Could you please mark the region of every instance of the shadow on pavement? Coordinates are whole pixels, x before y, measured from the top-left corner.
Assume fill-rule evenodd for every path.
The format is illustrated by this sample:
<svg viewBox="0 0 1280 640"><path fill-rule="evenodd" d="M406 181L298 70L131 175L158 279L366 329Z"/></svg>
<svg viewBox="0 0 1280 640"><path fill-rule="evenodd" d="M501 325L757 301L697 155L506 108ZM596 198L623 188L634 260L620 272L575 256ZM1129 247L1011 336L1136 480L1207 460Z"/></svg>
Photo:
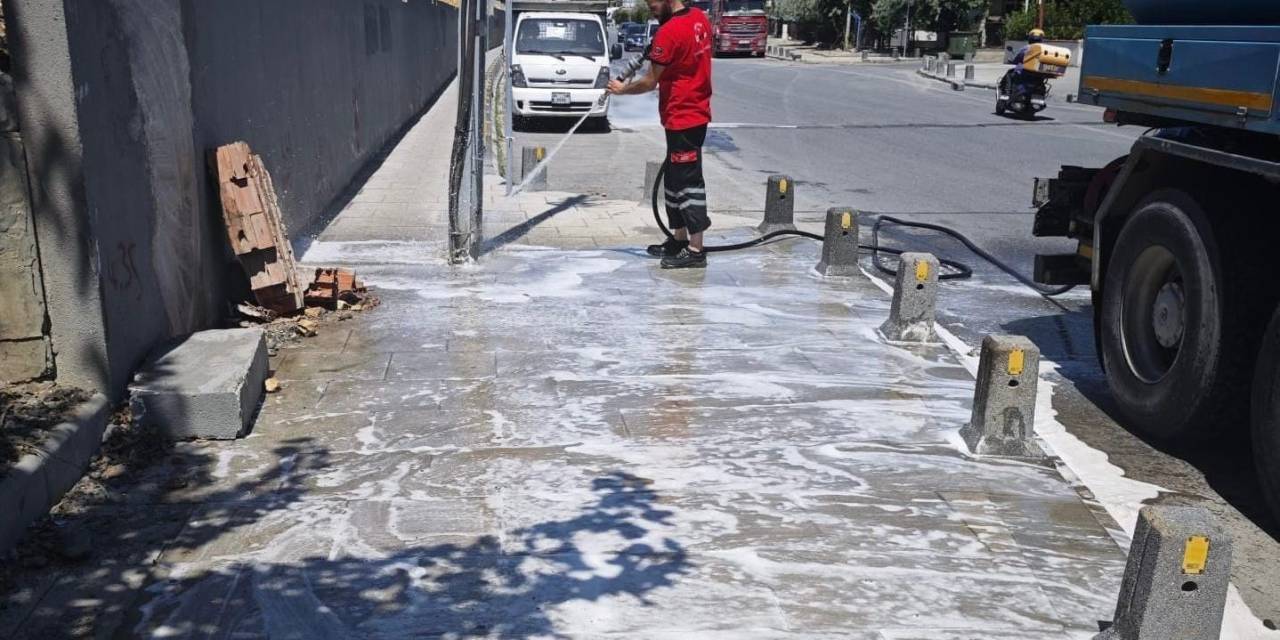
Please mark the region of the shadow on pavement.
<svg viewBox="0 0 1280 640"><path fill-rule="evenodd" d="M71 568L52 567L27 575L21 588L0 598L0 635L17 638L201 637L215 629L220 637L277 638L434 637L563 637L551 612L558 605L626 595L643 606L651 592L673 584L693 567L682 544L653 530L668 525L673 512L656 507L660 499L645 480L623 472L609 472L591 481L596 500L566 519L548 520L504 534L477 536L470 543L407 544L383 551L338 526L333 536L345 535L342 553L310 552L297 558L278 557L273 538L316 535L316 513L340 505L345 523L353 503L307 493L308 473L330 468L335 460L307 437L276 446L270 468L250 479L229 483L215 479L216 456L192 456L177 465L189 470L180 481L153 482L174 471L163 464L127 490L141 504L131 507L105 503L74 518L91 524L95 550L89 559ZM580 548L585 534L593 548Z"/></svg>
<svg viewBox="0 0 1280 640"><path fill-rule="evenodd" d="M486 255L508 244L518 241L539 225L549 220L558 214L578 206L586 205L589 198L585 195L575 195L552 205L550 208L523 222L491 238L487 238L483 241L480 251L480 255Z"/></svg>
<svg viewBox="0 0 1280 640"><path fill-rule="evenodd" d="M1092 307L1077 311L1022 319L1002 325L1008 333L1027 336L1041 348L1042 356L1059 364L1059 372L1093 408L1057 405L1058 411L1072 412L1071 431L1095 448L1112 452L1112 461L1125 468L1127 475L1165 487L1176 493L1192 495L1191 487L1171 485L1170 462L1148 455L1124 455L1135 446L1121 441L1126 437L1135 438L1152 449L1186 463L1203 474L1205 483L1225 501L1273 538L1280 542L1280 524L1269 512L1255 475L1247 424L1224 428L1214 437L1200 444L1160 442L1130 428L1127 420L1114 403L1092 341L1086 343L1081 337L1092 335ZM1102 414L1075 416L1075 412L1090 412ZM1124 432L1118 432L1113 425L1119 426Z"/></svg>

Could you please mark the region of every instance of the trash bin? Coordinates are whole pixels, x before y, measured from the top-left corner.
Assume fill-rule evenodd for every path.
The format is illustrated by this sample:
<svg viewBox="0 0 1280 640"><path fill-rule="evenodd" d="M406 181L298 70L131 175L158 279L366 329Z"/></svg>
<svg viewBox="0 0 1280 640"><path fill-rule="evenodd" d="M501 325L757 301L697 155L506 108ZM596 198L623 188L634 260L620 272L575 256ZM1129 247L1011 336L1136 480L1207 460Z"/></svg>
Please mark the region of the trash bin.
<svg viewBox="0 0 1280 640"><path fill-rule="evenodd" d="M965 59L971 54L976 52L980 40L978 32L952 32L948 34L947 51L953 59Z"/></svg>

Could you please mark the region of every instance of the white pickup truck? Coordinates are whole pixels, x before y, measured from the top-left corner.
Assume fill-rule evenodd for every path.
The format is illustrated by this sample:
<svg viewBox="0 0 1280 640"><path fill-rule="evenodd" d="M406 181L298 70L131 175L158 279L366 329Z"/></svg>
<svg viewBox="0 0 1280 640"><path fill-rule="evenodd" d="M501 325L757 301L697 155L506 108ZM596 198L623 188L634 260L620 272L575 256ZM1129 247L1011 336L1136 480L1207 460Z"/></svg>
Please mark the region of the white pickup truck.
<svg viewBox="0 0 1280 640"><path fill-rule="evenodd" d="M608 100L600 105L599 100L610 79L610 61L622 56L621 46L609 46L605 26L600 14L581 12L529 11L520 13L514 26L514 47L510 72L514 105L513 124L519 126L528 118L559 117L579 118L590 112L592 120L607 118Z"/></svg>

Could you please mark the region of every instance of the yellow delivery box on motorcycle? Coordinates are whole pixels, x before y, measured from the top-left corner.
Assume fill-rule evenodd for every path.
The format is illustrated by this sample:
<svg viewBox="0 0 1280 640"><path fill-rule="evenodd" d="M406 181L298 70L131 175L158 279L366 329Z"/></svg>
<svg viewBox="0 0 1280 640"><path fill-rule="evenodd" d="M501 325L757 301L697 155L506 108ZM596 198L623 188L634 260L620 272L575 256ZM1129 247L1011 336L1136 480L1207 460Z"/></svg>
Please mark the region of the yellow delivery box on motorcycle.
<svg viewBox="0 0 1280 640"><path fill-rule="evenodd" d="M1071 59L1071 51L1065 48L1039 43L1030 45L1022 64L1023 71L1046 76L1059 77L1065 75Z"/></svg>

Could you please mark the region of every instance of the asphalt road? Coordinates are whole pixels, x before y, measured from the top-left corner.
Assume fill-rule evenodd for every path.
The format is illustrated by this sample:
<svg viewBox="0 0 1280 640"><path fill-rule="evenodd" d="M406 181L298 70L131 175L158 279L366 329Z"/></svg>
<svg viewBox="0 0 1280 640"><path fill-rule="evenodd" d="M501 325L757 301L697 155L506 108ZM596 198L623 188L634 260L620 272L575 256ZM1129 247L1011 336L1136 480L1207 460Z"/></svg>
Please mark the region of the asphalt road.
<svg viewBox="0 0 1280 640"><path fill-rule="evenodd" d="M1044 115L1033 123L994 116L994 92L974 89L955 93L947 85L915 75L915 65L819 65L745 59L715 61L714 124L707 143L707 179L712 212L761 210L767 175L788 173L796 183L797 218L816 222L829 206L852 206L869 216L882 213L947 225L961 231L1017 269L1029 275L1036 252L1074 250L1066 242L1032 239L1032 178L1055 175L1060 165L1100 166L1124 154L1140 131L1105 125L1098 110L1066 103L1062 98L1075 88L1059 86ZM1257 616L1280 622L1280 526L1263 508L1241 429L1214 446L1191 450L1161 449L1128 432L1114 410L1094 352L1089 294L1082 289L1053 300L1043 298L949 240L926 234L893 230L886 241L961 260L975 267L975 279L949 284L939 300L942 321L971 346L987 333L1019 333L1036 340L1045 357L1056 363L1054 407L1068 430L1124 469L1127 476L1166 488L1159 501L1205 505L1229 527L1236 544L1234 581ZM664 139L656 115L656 96L618 98L612 105L610 130L576 135L550 166L549 188L639 200L645 160L661 160ZM518 144L555 145L565 127L552 125L517 134Z"/></svg>

